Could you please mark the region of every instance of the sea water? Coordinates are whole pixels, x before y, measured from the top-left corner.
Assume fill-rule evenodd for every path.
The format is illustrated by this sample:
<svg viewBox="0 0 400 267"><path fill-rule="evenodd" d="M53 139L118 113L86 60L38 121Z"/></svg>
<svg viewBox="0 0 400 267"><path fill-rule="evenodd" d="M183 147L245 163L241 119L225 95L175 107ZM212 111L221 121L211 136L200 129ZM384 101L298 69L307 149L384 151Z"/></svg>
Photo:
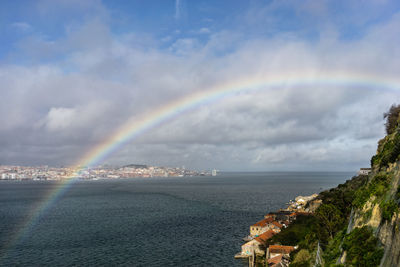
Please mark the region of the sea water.
<svg viewBox="0 0 400 267"><path fill-rule="evenodd" d="M242 238L248 235L250 225L262 219L265 213L285 207L287 202L299 195L310 195L335 186L350 178L355 173L321 172L270 172L266 173L223 173L215 177L141 178L89 181L78 181L70 188L48 209L40 216L31 229L14 241L31 217L31 213L47 194L56 188L57 184L53 182L11 181L0 181L0 266L88 266L97 265L150 266L242 266L244 262L233 258L243 243Z"/></svg>

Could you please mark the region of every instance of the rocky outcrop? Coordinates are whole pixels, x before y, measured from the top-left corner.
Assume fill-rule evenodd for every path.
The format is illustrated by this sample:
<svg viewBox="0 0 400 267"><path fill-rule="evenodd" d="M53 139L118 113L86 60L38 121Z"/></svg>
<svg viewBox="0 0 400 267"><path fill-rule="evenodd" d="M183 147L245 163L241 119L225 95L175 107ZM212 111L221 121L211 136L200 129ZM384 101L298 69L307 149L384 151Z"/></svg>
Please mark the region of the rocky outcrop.
<svg viewBox="0 0 400 267"><path fill-rule="evenodd" d="M350 219L348 232L349 232L356 227L360 227L367 225L372 227L376 236L384 247L384 254L382 258L380 266L389 266L391 267L400 266L400 218L399 209L393 214L390 220L385 220L382 215L382 211L378 201L376 201L375 196L372 196L361 209L355 210L354 215ZM391 164L386 171L393 173L391 183L386 194L386 200L395 199L395 195L399 185L400 178L399 163ZM375 175L371 174L371 178Z"/></svg>
<svg viewBox="0 0 400 267"><path fill-rule="evenodd" d="M377 236L384 245L384 255L381 262L381 266L400 266L400 234L399 230L400 224L400 218L398 214L395 214L390 222L386 222L382 225L377 233Z"/></svg>

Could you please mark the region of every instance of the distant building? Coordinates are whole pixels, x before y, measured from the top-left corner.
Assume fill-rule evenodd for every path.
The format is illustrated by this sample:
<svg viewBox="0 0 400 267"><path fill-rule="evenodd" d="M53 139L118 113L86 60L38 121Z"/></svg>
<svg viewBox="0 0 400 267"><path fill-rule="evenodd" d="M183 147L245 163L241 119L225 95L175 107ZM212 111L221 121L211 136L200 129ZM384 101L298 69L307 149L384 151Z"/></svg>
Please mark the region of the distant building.
<svg viewBox="0 0 400 267"><path fill-rule="evenodd" d="M360 175L369 175L367 174L371 173L372 169L370 168L360 168L359 172L357 173Z"/></svg>

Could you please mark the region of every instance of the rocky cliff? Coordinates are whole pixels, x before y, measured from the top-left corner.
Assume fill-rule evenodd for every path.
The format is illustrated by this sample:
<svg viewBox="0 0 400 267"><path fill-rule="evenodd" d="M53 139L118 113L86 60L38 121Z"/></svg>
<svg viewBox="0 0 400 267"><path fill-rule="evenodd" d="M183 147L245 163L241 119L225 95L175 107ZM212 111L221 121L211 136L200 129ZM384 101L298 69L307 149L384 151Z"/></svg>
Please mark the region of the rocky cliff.
<svg viewBox="0 0 400 267"><path fill-rule="evenodd" d="M355 193L356 196L353 202L354 206L347 231L349 233L356 228L366 226L370 226L384 249L383 257L380 262L380 266L400 266L400 162L400 106L392 106L389 112L384 115L387 119L386 125L387 135L383 139L379 141L376 155L371 160L372 173L369 175L367 184L359 188Z"/></svg>
<svg viewBox="0 0 400 267"><path fill-rule="evenodd" d="M389 112L385 114L387 135L379 141L376 155L371 158L371 172L366 174L367 169L363 169L363 173L334 188L321 192L317 198L309 202L306 209L312 212L305 225L296 221L271 239L271 243L278 242L283 244L298 245L299 249L291 253L292 266L298 267L303 266L335 266L339 264L346 266L400 266L400 105L392 106Z"/></svg>
<svg viewBox="0 0 400 267"><path fill-rule="evenodd" d="M350 218L349 227L347 231L349 234L355 227L370 226L374 231L374 233L384 248L384 252L380 266L400 266L400 216L398 206L399 202L398 195L400 176L399 163L395 163L389 166L384 171L389 174L389 181L386 187L385 186L386 191L382 196L374 194L372 194L362 206L362 207L355 210ZM382 170L376 169L370 176L370 181L369 185L371 185L376 177L382 173ZM384 203L393 203L393 201L396 205L388 211L387 204ZM363 188L362 190L368 190L368 188Z"/></svg>

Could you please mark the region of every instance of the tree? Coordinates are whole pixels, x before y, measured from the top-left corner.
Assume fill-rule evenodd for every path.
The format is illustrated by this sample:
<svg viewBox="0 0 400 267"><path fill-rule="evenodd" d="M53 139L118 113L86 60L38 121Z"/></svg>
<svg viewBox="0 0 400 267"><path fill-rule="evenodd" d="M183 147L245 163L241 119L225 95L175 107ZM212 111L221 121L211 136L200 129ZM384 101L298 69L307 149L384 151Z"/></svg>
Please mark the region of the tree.
<svg viewBox="0 0 400 267"><path fill-rule="evenodd" d="M384 113L384 118L386 119L386 123L385 124L387 134L392 134L395 130L398 124L398 122L400 111L400 105L397 105L393 104L389 110L388 112Z"/></svg>
<svg viewBox="0 0 400 267"><path fill-rule="evenodd" d="M344 221L344 217L341 211L332 204L322 204L317 210L316 212L316 216L318 220L318 223L320 227L320 230L324 231L328 231L327 232L330 238L333 238L334 234L339 230L340 230L342 226Z"/></svg>
<svg viewBox="0 0 400 267"><path fill-rule="evenodd" d="M293 265L298 266L304 265L305 266L309 266L309 261L311 258L311 256L308 250L304 249L301 249L296 255L294 258Z"/></svg>

